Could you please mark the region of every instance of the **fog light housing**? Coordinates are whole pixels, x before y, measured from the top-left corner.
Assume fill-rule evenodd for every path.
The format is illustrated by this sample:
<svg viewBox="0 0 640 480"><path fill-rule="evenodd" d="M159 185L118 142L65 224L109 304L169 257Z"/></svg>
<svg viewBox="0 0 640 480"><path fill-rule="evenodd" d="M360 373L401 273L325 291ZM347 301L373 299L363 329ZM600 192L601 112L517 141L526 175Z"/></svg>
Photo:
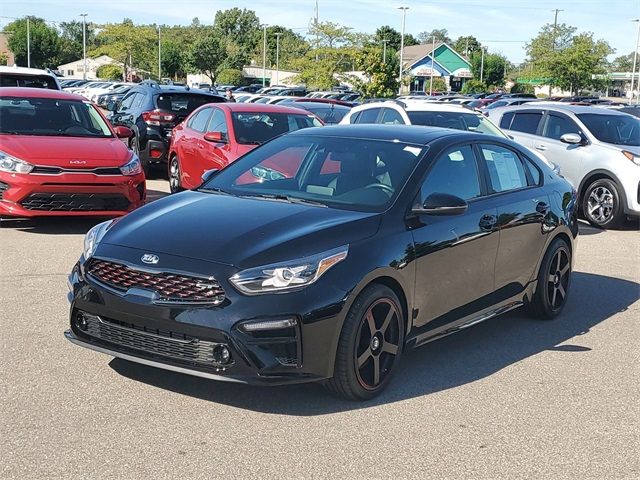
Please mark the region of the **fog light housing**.
<svg viewBox="0 0 640 480"><path fill-rule="evenodd" d="M225 365L230 363L231 359L231 353L228 348L224 345L217 345L213 350L213 362L220 365Z"/></svg>
<svg viewBox="0 0 640 480"><path fill-rule="evenodd" d="M78 329L82 331L86 331L88 328L88 324L83 314L79 313L78 313L75 318L75 325Z"/></svg>
<svg viewBox="0 0 640 480"><path fill-rule="evenodd" d="M297 323L297 319L282 319L280 320L261 321L246 323L242 325L242 329L247 332L251 332L264 331L284 329L289 328L296 327Z"/></svg>

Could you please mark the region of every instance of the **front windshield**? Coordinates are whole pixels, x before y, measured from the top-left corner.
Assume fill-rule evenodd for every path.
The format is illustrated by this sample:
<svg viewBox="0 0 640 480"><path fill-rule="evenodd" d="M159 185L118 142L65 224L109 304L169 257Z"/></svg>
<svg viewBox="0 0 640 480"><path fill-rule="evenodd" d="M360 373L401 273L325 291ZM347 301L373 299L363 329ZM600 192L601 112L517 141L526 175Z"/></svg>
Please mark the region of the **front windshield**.
<svg viewBox="0 0 640 480"><path fill-rule="evenodd" d="M16 97L0 97L0 133L41 136L100 137L112 137L111 132L105 121L89 102L70 100Z"/></svg>
<svg viewBox="0 0 640 480"><path fill-rule="evenodd" d="M201 191L261 198L267 200L297 203L307 202L322 206L368 212L382 212L391 204L426 151L427 147L399 142L317 135L286 135L250 152L224 169L201 187Z"/></svg>
<svg viewBox="0 0 640 480"><path fill-rule="evenodd" d="M261 144L277 136L300 129L323 125L311 114L307 115L294 113L270 112L234 112L232 115L232 120L236 141L240 144Z"/></svg>
<svg viewBox="0 0 640 480"><path fill-rule="evenodd" d="M634 146L640 146L640 119L629 115L614 115L586 113L576 115L588 129L598 140L603 142L617 145Z"/></svg>
<svg viewBox="0 0 640 480"><path fill-rule="evenodd" d="M439 127L468 131L496 136L506 139L506 135L497 127L481 114L460 112L422 111L408 111L407 114L411 121L412 125L419 125Z"/></svg>

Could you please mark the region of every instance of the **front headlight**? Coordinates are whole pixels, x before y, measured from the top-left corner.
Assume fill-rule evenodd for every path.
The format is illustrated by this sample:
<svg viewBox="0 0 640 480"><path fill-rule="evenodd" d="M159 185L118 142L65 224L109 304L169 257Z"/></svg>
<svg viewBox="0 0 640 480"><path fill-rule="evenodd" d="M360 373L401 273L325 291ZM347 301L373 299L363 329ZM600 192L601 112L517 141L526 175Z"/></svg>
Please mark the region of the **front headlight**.
<svg viewBox="0 0 640 480"><path fill-rule="evenodd" d="M120 167L120 172L124 175L130 176L140 174L142 171L142 166L138 156L134 154L128 163Z"/></svg>
<svg viewBox="0 0 640 480"><path fill-rule="evenodd" d="M28 173L33 170L34 166L28 163L14 157L4 152L0 151L0 171L3 171L13 173Z"/></svg>
<svg viewBox="0 0 640 480"><path fill-rule="evenodd" d="M110 221L103 222L95 226L89 230L85 236L84 241L84 245L83 254L85 261L91 258L95 251L97 246L104 236L107 231L110 227L116 220L108 220Z"/></svg>
<svg viewBox="0 0 640 480"><path fill-rule="evenodd" d="M240 291L248 295L254 295L277 292L285 292L301 288L314 283L328 270L346 258L348 253L348 244L322 253L301 259L258 267L241 271L228 280Z"/></svg>

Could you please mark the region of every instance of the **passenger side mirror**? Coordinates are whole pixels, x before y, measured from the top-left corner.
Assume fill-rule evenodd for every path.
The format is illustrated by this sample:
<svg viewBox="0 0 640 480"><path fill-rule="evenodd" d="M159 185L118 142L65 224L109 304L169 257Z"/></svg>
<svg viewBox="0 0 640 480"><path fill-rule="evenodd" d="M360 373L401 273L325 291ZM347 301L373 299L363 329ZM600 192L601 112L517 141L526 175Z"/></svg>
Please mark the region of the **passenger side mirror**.
<svg viewBox="0 0 640 480"><path fill-rule="evenodd" d="M118 138L131 138L134 136L134 132L129 128L124 126L115 126L114 129L115 133Z"/></svg>
<svg viewBox="0 0 640 480"><path fill-rule="evenodd" d="M571 144L582 144L583 142L581 135L574 133L566 133L560 137L560 141L564 143Z"/></svg>
<svg viewBox="0 0 640 480"><path fill-rule="evenodd" d="M427 197L422 206L416 206L412 209L412 213L420 215L424 214L435 215L459 215L465 213L468 207L468 203L460 197L444 193L433 193Z"/></svg>
<svg viewBox="0 0 640 480"><path fill-rule="evenodd" d="M118 102L114 101L115 100L110 100L107 105L107 110L112 112L116 112L118 107Z"/></svg>
<svg viewBox="0 0 640 480"><path fill-rule="evenodd" d="M205 140L212 143L226 143L227 141L224 133L220 132L207 132L204 136L204 140Z"/></svg>
<svg viewBox="0 0 640 480"><path fill-rule="evenodd" d="M219 171L219 169L211 169L204 172L201 177L202 181L202 183L205 183L216 175Z"/></svg>

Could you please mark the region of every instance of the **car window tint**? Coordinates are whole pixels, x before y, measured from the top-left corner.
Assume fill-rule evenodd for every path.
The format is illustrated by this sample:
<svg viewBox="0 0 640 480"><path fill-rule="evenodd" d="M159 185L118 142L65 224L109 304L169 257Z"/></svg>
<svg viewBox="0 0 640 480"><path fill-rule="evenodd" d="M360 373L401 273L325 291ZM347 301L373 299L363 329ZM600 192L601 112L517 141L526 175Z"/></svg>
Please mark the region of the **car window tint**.
<svg viewBox="0 0 640 480"><path fill-rule="evenodd" d="M396 110L388 108L384 108L381 123L384 124L403 124L405 123L402 117Z"/></svg>
<svg viewBox="0 0 640 480"><path fill-rule="evenodd" d="M121 104L119 109L121 110L125 110L130 108L138 95L138 92L133 92L135 93L131 93L124 97Z"/></svg>
<svg viewBox="0 0 640 480"><path fill-rule="evenodd" d="M375 123L381 108L371 108L373 109L368 109L361 111L355 123L362 124L366 124Z"/></svg>
<svg viewBox="0 0 640 480"><path fill-rule="evenodd" d="M309 147L295 146L277 152L249 169L251 170L242 175L236 180L235 185L244 185L256 183L261 183L289 178L294 178L297 174L303 161L309 150Z"/></svg>
<svg viewBox="0 0 640 480"><path fill-rule="evenodd" d="M500 128L506 129L510 129L511 122L514 116L514 112L508 112L503 115L501 119L499 124Z"/></svg>
<svg viewBox="0 0 640 480"><path fill-rule="evenodd" d="M528 186L527 178L523 164L519 157L512 151L503 147L495 145L480 145L483 157L486 163L490 179L492 191L497 193L522 188Z"/></svg>
<svg viewBox="0 0 640 480"><path fill-rule="evenodd" d="M211 113L212 108L206 108L201 110L195 115L190 123L190 128L200 132L204 132L208 123Z"/></svg>
<svg viewBox="0 0 640 480"><path fill-rule="evenodd" d="M513 120L509 129L525 133L534 134L536 133L539 122L542 117L542 113L527 112L515 113Z"/></svg>
<svg viewBox="0 0 640 480"><path fill-rule="evenodd" d="M207 131L212 132L221 132L226 135L228 133L228 129L225 114L219 108L214 108L211 117Z"/></svg>
<svg viewBox="0 0 640 480"><path fill-rule="evenodd" d="M430 195L434 193L445 193L457 196L465 200L468 200L480 196L480 188L478 171L474 155L471 146L465 145L447 151L438 158L422 186L421 191L422 202Z"/></svg>
<svg viewBox="0 0 640 480"><path fill-rule="evenodd" d="M146 93L138 92L136 95L135 99L133 100L131 108L133 109L140 108L144 104L147 97Z"/></svg>
<svg viewBox="0 0 640 480"><path fill-rule="evenodd" d="M533 186L534 185L540 185L541 181L541 173L539 169L533 163L533 162L528 159L525 162L526 165L531 177Z"/></svg>
<svg viewBox="0 0 640 480"><path fill-rule="evenodd" d="M565 117L551 114L547 118L542 134L545 137L557 140L560 140L561 136L568 133L574 133L579 134L580 130L575 122Z"/></svg>

